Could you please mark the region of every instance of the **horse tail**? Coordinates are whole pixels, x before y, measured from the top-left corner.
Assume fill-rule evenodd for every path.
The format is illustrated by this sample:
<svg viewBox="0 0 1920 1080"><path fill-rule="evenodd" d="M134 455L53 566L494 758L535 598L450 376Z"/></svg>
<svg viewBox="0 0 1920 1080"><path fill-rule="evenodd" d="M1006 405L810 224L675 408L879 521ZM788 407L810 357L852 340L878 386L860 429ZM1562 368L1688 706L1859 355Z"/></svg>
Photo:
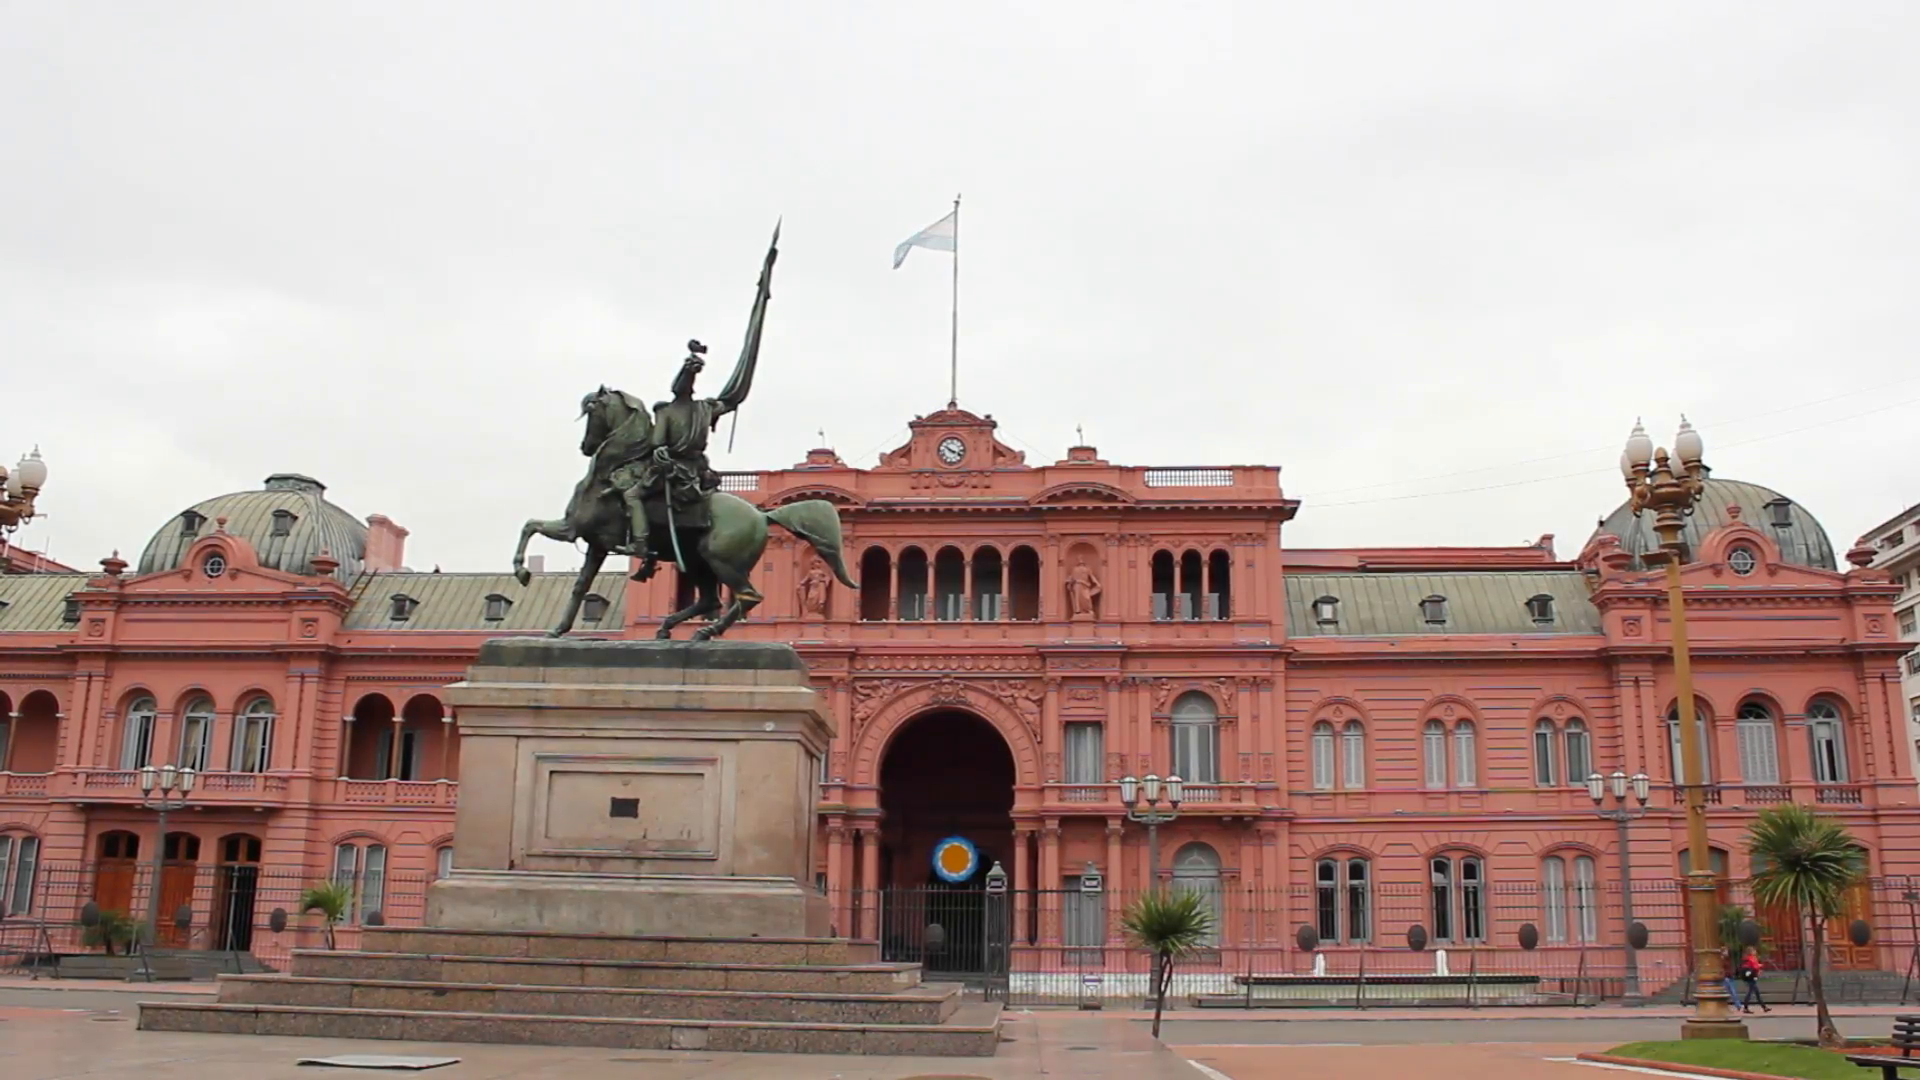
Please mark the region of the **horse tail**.
<svg viewBox="0 0 1920 1080"><path fill-rule="evenodd" d="M850 588L858 589L858 585L851 577L844 561L841 529L836 507L830 501L816 499L792 503L765 513L767 519L807 542L824 560L839 582Z"/></svg>

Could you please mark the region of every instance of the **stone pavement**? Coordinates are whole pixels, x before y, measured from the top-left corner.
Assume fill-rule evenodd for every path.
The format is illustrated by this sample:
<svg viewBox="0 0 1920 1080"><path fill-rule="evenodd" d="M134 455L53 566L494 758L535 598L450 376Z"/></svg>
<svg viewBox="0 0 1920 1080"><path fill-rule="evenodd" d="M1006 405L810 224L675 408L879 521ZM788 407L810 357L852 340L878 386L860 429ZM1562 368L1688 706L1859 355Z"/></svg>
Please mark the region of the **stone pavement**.
<svg viewBox="0 0 1920 1080"><path fill-rule="evenodd" d="M1209 1080L1294 1080L1304 1077L1338 1080L1403 1076L1429 1080L1597 1080L1634 1075L1552 1059L1569 1058L1580 1052L1607 1049L1590 1044L1502 1043L1408 1046L1177 1047L1200 1067Z"/></svg>
<svg viewBox="0 0 1920 1080"><path fill-rule="evenodd" d="M295 1066L296 1059L350 1053L452 1056L460 1063L419 1074L427 1080L777 1080L971 1080L1201 1080L1201 1075L1179 1056L1151 1039L1143 1026L1124 1019L1069 1012L1010 1014L995 1058L900 1058L619 1051L565 1048L208 1035L137 1031L131 995L122 1010L69 1009L50 999L26 1005L0 1005L0 1046L7 1080L238 1080L324 1080L327 1076L393 1080L397 1073L311 1069Z"/></svg>

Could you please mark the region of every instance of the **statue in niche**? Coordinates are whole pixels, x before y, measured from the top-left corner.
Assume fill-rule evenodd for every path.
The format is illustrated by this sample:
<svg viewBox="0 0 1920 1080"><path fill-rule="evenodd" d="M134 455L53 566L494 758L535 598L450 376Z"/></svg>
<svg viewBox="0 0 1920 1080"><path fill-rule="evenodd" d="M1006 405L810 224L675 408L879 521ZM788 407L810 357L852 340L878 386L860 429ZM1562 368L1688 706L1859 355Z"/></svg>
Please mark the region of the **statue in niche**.
<svg viewBox="0 0 1920 1080"><path fill-rule="evenodd" d="M1071 615L1076 618L1089 618L1095 616L1095 602L1101 591L1101 583L1088 564L1085 556L1080 556L1068 572L1065 583L1069 600Z"/></svg>
<svg viewBox="0 0 1920 1080"><path fill-rule="evenodd" d="M825 617L832 576L825 563L816 558L799 584L800 607L803 614L821 617Z"/></svg>

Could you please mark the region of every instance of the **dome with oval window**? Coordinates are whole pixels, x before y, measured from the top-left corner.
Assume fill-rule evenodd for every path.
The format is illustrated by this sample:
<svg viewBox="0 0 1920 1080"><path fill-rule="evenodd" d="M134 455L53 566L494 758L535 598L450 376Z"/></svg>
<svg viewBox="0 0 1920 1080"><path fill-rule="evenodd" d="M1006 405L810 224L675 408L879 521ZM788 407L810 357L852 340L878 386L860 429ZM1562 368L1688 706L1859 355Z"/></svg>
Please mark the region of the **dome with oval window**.
<svg viewBox="0 0 1920 1080"><path fill-rule="evenodd" d="M339 563L332 576L349 583L363 570L369 532L367 524L324 498L325 485L312 478L291 472L268 476L262 489L226 494L200 502L169 519L147 544L136 568L142 575L182 567L188 551L198 540L214 532L223 518L225 532L245 540L254 550L262 566L293 574L312 575L312 560L325 551Z"/></svg>
<svg viewBox="0 0 1920 1080"><path fill-rule="evenodd" d="M1687 518L1682 536L1690 551L1697 551L1706 535L1737 520L1769 536L1779 546L1783 563L1832 571L1837 570L1836 552L1820 522L1800 504L1771 489L1756 484L1708 476L1693 514ZM1624 503L1598 524L1594 537L1607 533L1619 539L1623 551L1633 555L1635 568L1646 568L1640 557L1657 547L1652 511L1634 515L1630 503Z"/></svg>

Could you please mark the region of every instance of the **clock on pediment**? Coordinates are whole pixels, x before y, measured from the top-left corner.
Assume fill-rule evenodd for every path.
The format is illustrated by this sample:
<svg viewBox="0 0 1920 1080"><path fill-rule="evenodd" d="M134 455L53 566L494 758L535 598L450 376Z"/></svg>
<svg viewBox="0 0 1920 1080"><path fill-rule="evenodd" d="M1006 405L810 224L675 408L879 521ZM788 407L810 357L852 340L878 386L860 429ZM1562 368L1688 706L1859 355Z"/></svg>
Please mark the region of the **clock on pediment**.
<svg viewBox="0 0 1920 1080"><path fill-rule="evenodd" d="M936 452L939 459L944 465L955 466L961 463L966 456L967 448L963 439L956 435L949 435L942 438L937 445Z"/></svg>

